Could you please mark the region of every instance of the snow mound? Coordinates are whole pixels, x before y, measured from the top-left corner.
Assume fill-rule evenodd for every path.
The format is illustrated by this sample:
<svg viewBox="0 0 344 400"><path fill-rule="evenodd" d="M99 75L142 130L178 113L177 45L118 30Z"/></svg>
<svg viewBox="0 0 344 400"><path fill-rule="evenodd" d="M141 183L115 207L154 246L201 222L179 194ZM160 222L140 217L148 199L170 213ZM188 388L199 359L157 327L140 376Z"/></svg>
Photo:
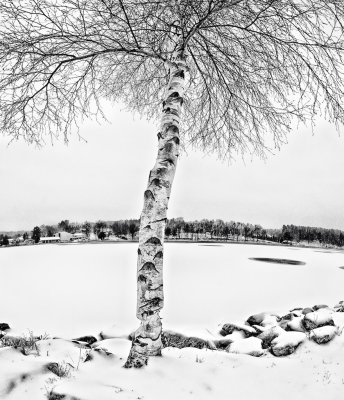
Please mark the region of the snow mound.
<svg viewBox="0 0 344 400"><path fill-rule="evenodd" d="M264 350L262 348L262 340L256 337L248 337L250 338L236 340L236 341L232 343L229 347L228 352L233 353L245 354L253 356L258 357L262 356L264 354Z"/></svg>

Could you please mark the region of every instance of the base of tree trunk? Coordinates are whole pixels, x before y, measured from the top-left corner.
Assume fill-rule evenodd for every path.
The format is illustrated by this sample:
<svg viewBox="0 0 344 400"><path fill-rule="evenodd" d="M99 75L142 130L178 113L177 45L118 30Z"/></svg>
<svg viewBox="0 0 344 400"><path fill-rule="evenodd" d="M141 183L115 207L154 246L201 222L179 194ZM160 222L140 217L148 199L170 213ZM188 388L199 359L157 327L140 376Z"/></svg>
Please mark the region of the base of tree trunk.
<svg viewBox="0 0 344 400"><path fill-rule="evenodd" d="M129 355L125 364L124 363L124 368L141 368L148 364L148 347L147 343L144 343L137 339L133 339L132 346Z"/></svg>
<svg viewBox="0 0 344 400"><path fill-rule="evenodd" d="M162 341L162 323L158 312L149 316L145 316L145 319L141 321L141 325L135 332L132 341L132 346L127 360L124 366L126 368L140 368L147 365L149 356L161 356L161 351L163 346Z"/></svg>

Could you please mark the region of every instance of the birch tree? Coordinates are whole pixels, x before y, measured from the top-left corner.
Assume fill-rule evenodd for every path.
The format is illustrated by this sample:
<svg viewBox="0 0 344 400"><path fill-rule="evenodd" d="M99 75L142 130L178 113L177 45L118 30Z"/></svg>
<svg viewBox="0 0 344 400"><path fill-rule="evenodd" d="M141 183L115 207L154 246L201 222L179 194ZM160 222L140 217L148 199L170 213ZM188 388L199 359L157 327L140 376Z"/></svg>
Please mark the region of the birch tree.
<svg viewBox="0 0 344 400"><path fill-rule="evenodd" d="M43 144L47 137L62 137L67 141L70 134L76 131L81 118L101 116L104 100L124 103L128 109L157 121L158 150L154 166L150 172L140 222L137 274L137 317L142 322L134 336L132 350L125 366L143 366L149 355L160 355L162 346L160 312L163 306L163 238L169 198L181 147L191 146L227 158L246 152L262 155L269 147L278 146L284 141L293 120L311 123L319 113L340 125L344 119L343 51L344 13L342 0L40 0L8 0L0 3L0 130L12 139L23 139L31 143Z"/></svg>

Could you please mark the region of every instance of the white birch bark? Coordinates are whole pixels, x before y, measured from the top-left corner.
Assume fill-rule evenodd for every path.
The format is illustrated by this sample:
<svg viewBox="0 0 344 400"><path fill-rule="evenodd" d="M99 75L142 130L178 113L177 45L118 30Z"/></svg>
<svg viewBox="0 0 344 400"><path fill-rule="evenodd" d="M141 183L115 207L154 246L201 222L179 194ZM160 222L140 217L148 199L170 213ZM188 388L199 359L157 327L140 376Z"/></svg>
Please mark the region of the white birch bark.
<svg viewBox="0 0 344 400"><path fill-rule="evenodd" d="M139 243L137 269L137 317L141 321L141 325L135 333L131 350L125 367L140 367L147 364L148 356L161 355L162 344L161 340L162 326L160 316L160 312L164 304L163 279L164 234L169 200L179 154L180 139L179 130L185 87L185 76L187 71L186 60L181 48L177 48L174 53L172 61L169 66L169 80L163 102L160 131L158 135L158 152L155 164L149 175L147 188L144 194L144 204L140 222Z"/></svg>

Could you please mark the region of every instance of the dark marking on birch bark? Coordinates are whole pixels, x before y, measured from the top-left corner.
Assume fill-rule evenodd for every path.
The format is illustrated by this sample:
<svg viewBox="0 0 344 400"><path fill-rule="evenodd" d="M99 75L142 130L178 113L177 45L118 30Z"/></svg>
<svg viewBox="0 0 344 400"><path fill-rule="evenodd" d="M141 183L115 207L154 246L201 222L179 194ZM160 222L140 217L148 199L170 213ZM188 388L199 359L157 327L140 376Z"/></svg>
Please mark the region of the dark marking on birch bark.
<svg viewBox="0 0 344 400"><path fill-rule="evenodd" d="M167 101L169 99L175 99L180 97L178 92L176 91L177 92L173 92L167 97Z"/></svg>
<svg viewBox="0 0 344 400"><path fill-rule="evenodd" d="M148 189L148 191L147 189L144 193L144 198L147 200L155 200L155 197L152 191Z"/></svg>
<svg viewBox="0 0 344 400"><path fill-rule="evenodd" d="M155 312L154 311L154 308L155 309L159 310L163 307L159 304L164 302L163 301L160 297L156 297L148 301L140 307L141 310L145 310L144 312L151 311ZM146 310L146 308L148 308L147 311Z"/></svg>
<svg viewBox="0 0 344 400"><path fill-rule="evenodd" d="M156 237L151 237L153 238L150 238L145 242L146 244L161 245L161 243L160 239Z"/></svg>
<svg viewBox="0 0 344 400"><path fill-rule="evenodd" d="M159 258L157 259L162 258L163 258L163 252L162 251L158 251L154 257L154 259Z"/></svg>
<svg viewBox="0 0 344 400"><path fill-rule="evenodd" d="M150 185L154 185L155 186L160 187L160 179L156 178L154 178L150 183Z"/></svg>
<svg viewBox="0 0 344 400"><path fill-rule="evenodd" d="M138 282L146 283L147 282L147 278L143 275L142 274L138 276Z"/></svg>
<svg viewBox="0 0 344 400"><path fill-rule="evenodd" d="M141 255L142 254L140 248L138 248L138 255Z"/></svg>
<svg viewBox="0 0 344 400"><path fill-rule="evenodd" d="M159 140L162 139L162 135L161 132L158 132L157 136Z"/></svg>
<svg viewBox="0 0 344 400"><path fill-rule="evenodd" d="M170 141L172 141L177 145L181 144L180 143L180 139L178 137L174 137L168 141L172 142Z"/></svg>
<svg viewBox="0 0 344 400"><path fill-rule="evenodd" d="M167 220L167 218L161 218L163 219L159 219L154 221L155 223L162 222L166 222Z"/></svg>
<svg viewBox="0 0 344 400"><path fill-rule="evenodd" d="M165 152L169 152L168 153L172 151L173 147L173 144L171 142L167 142L164 147Z"/></svg>
<svg viewBox="0 0 344 400"><path fill-rule="evenodd" d="M140 268L140 272L147 273L153 272L154 273L158 273L158 271L155 266L152 262L147 262Z"/></svg>
<svg viewBox="0 0 344 400"><path fill-rule="evenodd" d="M185 75L184 70L179 70L173 74L173 77L179 77L183 79L185 78Z"/></svg>
<svg viewBox="0 0 344 400"><path fill-rule="evenodd" d="M160 177L164 177L166 174L168 170L168 169L164 167L162 168L158 168L156 171L157 175L160 175Z"/></svg>
<svg viewBox="0 0 344 400"><path fill-rule="evenodd" d="M174 161L170 158L168 158L161 161L161 163L163 163L167 165L174 165Z"/></svg>

